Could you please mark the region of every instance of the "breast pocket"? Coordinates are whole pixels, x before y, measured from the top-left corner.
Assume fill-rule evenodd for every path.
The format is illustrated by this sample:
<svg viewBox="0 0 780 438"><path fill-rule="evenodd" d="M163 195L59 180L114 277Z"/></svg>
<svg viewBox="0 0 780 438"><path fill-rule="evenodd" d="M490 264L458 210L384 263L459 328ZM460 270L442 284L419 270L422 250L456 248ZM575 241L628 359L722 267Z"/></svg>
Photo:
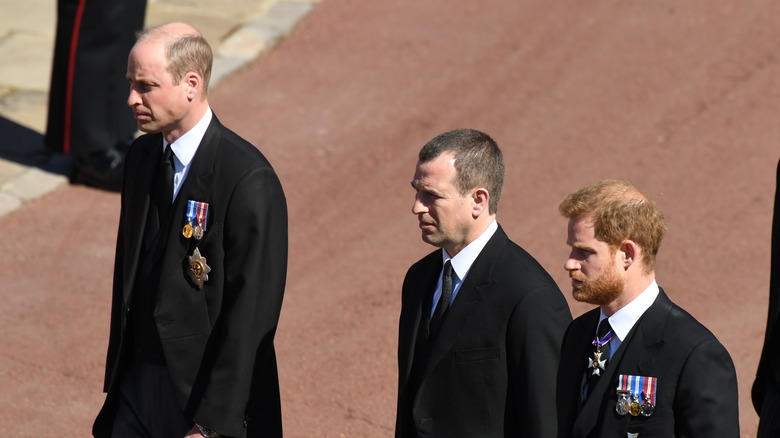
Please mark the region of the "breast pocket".
<svg viewBox="0 0 780 438"><path fill-rule="evenodd" d="M500 350L498 346L485 347L464 349L455 350L456 362L459 363L465 363L495 360L500 359Z"/></svg>

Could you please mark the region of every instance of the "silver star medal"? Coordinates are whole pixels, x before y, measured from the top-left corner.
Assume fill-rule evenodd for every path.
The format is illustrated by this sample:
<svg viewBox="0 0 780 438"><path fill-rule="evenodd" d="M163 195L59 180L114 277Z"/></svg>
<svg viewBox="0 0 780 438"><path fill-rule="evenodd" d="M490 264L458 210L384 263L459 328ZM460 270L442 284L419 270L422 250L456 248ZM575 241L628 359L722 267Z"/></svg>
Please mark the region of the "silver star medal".
<svg viewBox="0 0 780 438"><path fill-rule="evenodd" d="M196 247L192 256L189 257L190 265L189 269L192 280L197 284L199 288L203 287L205 281L208 281L208 273L212 270L207 264L206 258L202 256L198 248Z"/></svg>

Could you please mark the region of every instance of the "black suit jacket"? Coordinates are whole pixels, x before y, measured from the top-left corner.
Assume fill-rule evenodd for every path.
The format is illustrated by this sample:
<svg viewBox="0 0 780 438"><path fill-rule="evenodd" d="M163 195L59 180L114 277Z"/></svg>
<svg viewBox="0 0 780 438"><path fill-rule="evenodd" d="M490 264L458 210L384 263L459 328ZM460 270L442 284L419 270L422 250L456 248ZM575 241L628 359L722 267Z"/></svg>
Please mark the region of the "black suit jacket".
<svg viewBox="0 0 780 438"><path fill-rule="evenodd" d="M768 316L764 343L757 371L757 375L752 388L752 400L756 411L760 414L766 391L768 385L780 387L780 350L780 326L777 322L780 311L780 190L776 187L772 228L770 280ZM776 183L780 183L780 162L778 165Z"/></svg>
<svg viewBox="0 0 780 438"><path fill-rule="evenodd" d="M229 436L281 436L281 419L277 372L273 341L281 306L286 277L287 251L287 219L286 202L279 179L263 155L253 146L226 128L214 116L193 159L189 173L172 206L169 227L161 231L166 242L156 261L161 271L154 316L168 370L183 412L194 421ZM150 195L162 149L162 135L150 133L136 140L127 155L115 265L111 326L104 391L110 393L94 427L95 436L106 436L109 432L124 367L128 361L128 315L141 258L155 256L141 252ZM181 231L186 221L187 200L207 202L209 211L205 235L201 241L184 238ZM201 289L190 279L187 260L197 246L211 268L208 280Z"/></svg>
<svg viewBox="0 0 780 438"><path fill-rule="evenodd" d="M522 437L545 438L554 436L556 427L554 389L560 342L571 317L566 301L550 276L527 252L509 240L500 226L475 261L465 279L434 341L427 345L428 325L432 297L442 266L441 251L435 251L411 267L404 280L398 346L399 378L396 437Z"/></svg>
<svg viewBox="0 0 780 438"><path fill-rule="evenodd" d="M587 359L591 354L591 345L599 318L599 308L595 309L576 319L567 330L563 345L558 380L558 396L559 438L612 437L626 437L628 433L638 433L638 438L661 437L665 438L680 437L739 438L737 381L733 362L725 349L713 335L690 315L670 301L662 289L656 300L637 322L608 363L606 370L584 404L581 397ZM655 410L650 417L617 414L615 408L618 398L616 391L620 374L657 378L657 396Z"/></svg>

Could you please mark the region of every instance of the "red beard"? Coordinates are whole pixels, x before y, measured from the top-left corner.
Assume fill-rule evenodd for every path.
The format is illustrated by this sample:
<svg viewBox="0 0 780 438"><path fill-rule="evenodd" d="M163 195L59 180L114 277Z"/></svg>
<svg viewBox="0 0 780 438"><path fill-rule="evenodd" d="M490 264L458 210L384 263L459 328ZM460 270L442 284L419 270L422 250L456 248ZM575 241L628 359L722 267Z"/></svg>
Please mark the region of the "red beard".
<svg viewBox="0 0 780 438"><path fill-rule="evenodd" d="M604 271L598 278L588 280L585 276L578 272L571 272L569 277L582 283L573 287L572 293L574 300L600 306L608 304L614 301L619 297L623 290L626 282L618 275L618 271L616 265L611 265L611 267Z"/></svg>

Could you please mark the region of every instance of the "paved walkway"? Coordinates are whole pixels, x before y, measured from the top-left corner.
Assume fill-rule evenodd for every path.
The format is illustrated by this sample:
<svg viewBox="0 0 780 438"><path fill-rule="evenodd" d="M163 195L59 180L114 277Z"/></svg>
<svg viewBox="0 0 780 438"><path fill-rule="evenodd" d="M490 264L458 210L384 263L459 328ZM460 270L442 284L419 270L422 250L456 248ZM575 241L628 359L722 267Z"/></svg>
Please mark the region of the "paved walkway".
<svg viewBox="0 0 780 438"><path fill-rule="evenodd" d="M68 183L67 175L70 167L69 157L48 154L44 148L42 135L45 129L49 80L56 23L56 7L53 0L30 0L23 2L8 2L0 15L0 59L7 60L0 64L0 172L0 218L20 208L27 202ZM182 21L197 26L212 45L215 55L211 86L272 48L292 31L320 0L149 0L145 25L150 26L170 21Z"/></svg>

